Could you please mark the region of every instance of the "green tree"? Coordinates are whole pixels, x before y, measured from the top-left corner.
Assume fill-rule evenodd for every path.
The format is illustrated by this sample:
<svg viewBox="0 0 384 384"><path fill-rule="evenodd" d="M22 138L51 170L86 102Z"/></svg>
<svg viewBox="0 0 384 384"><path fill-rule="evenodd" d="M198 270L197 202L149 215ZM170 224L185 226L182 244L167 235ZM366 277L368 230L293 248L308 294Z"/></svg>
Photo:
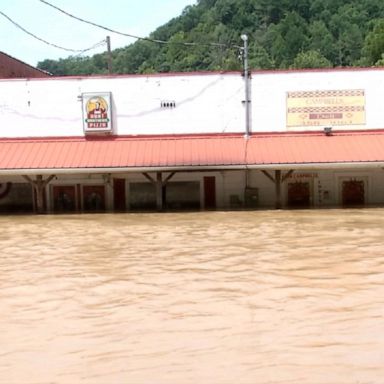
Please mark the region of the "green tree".
<svg viewBox="0 0 384 384"><path fill-rule="evenodd" d="M384 18L377 20L373 23L373 28L371 32L368 33L365 39L363 49L363 57L368 65L375 65L378 61L382 60L382 56L384 52Z"/></svg>
<svg viewBox="0 0 384 384"><path fill-rule="evenodd" d="M382 61L384 33L384 0L198 0L196 4L185 8L180 16L174 18L151 33L149 38L160 42L140 40L126 47L112 51L114 73L142 73L180 71L241 69L241 63L238 58L241 34L246 33L249 38L249 51L250 65L256 68L288 68L299 65L311 66L316 65L346 66L359 65L379 65ZM56 60L44 60L37 66L56 75L73 75L107 73L107 62L105 54L98 54L91 57L72 57Z"/></svg>
<svg viewBox="0 0 384 384"><path fill-rule="evenodd" d="M277 67L282 68L286 68L291 64L298 53L306 48L308 44L307 29L308 29L307 24L304 19L295 12L289 12L279 24L271 24L264 36L262 45L269 53L271 59L275 62Z"/></svg>
<svg viewBox="0 0 384 384"><path fill-rule="evenodd" d="M308 51L299 53L294 60L293 64L292 64L291 68L299 69L312 68L327 68L332 67L332 63L326 58L318 51L314 50L310 50Z"/></svg>
<svg viewBox="0 0 384 384"><path fill-rule="evenodd" d="M334 61L338 66L347 66L351 65L361 57L361 51L363 44L363 28L361 27L367 20L367 16L364 10L360 10L357 5L352 3L344 5L338 9L338 11L332 17L329 24L329 28L335 39L335 44L337 51L337 55Z"/></svg>
<svg viewBox="0 0 384 384"><path fill-rule="evenodd" d="M378 60L375 64L375 66L380 67L384 67L384 55L383 53L381 59Z"/></svg>
<svg viewBox="0 0 384 384"><path fill-rule="evenodd" d="M337 56L337 51L335 45L335 40L333 36L328 29L325 23L321 20L316 20L311 23L308 28L309 36L308 47L310 51L317 51L321 53L325 57L332 62Z"/></svg>
<svg viewBox="0 0 384 384"><path fill-rule="evenodd" d="M249 64L251 68L258 69L271 69L275 68L275 64L271 57L269 55L265 48L260 45L256 43L250 47Z"/></svg>

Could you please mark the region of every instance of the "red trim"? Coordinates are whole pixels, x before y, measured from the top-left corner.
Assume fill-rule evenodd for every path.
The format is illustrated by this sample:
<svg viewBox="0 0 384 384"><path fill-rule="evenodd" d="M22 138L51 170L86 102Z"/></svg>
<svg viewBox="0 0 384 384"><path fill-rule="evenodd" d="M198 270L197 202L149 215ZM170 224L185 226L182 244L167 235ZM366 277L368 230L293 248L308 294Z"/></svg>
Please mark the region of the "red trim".
<svg viewBox="0 0 384 384"><path fill-rule="evenodd" d="M125 78L145 78L152 77L150 78L163 77L190 76L201 76L224 75L235 75L240 76L242 72L240 71L201 71L199 72L176 72L141 74L130 74L94 75L72 76L53 76L38 78L28 78L27 80L34 81L35 80L71 80L94 79L111 79L116 78L120 79ZM0 79L0 81L17 80L26 80L25 78L17 78L13 79Z"/></svg>
<svg viewBox="0 0 384 384"><path fill-rule="evenodd" d="M244 137L244 133L200 133L198 134L178 134L148 135L118 135L72 136L33 137L17 137L13 138L4 137L0 138L0 143L27 142L33 143L52 142L89 142L96 141L107 142L133 140L157 140L172 139L176 140L191 139L202 139L233 138L239 138ZM287 131L265 132L255 132L250 135L251 138L282 137L323 136L326 134L321 130L315 131ZM379 135L384 134L384 128L379 129L359 130L335 130L330 137L339 136L351 136L374 135Z"/></svg>
<svg viewBox="0 0 384 384"><path fill-rule="evenodd" d="M207 134L183 134L145 135L116 135L74 136L40 137L22 137L8 138L6 137L0 138L0 143L25 142L38 143L47 142L86 142L99 141L104 142L134 140L148 140L179 139L218 138L227 138L236 137L234 138L244 137L243 133L211 133Z"/></svg>
<svg viewBox="0 0 384 384"><path fill-rule="evenodd" d="M331 68L319 68L297 69L282 69L260 70L256 69L251 71L252 75L265 74L279 74L300 73L309 73L318 72L322 73L337 72L349 72L380 71L384 71L384 67L333 67Z"/></svg>
<svg viewBox="0 0 384 384"><path fill-rule="evenodd" d="M325 134L323 130L318 130L314 131L300 131L268 132L261 132L253 133L249 136L252 138L281 137L301 137L305 136L307 137L324 136ZM379 135L384 134L384 127L379 129L355 130L333 130L330 137L341 136L352 136L375 135Z"/></svg>
<svg viewBox="0 0 384 384"><path fill-rule="evenodd" d="M35 68L38 71L48 74L48 77L34 78L22 78L0 79L0 81L15 81L26 80L30 81L43 80L70 80L93 79L111 79L116 78L120 79L125 78L147 78L185 76L201 76L224 75L236 75L241 76L242 71L207 71L185 72L176 72L141 74L124 74L102 75L72 76L49 76L49 74L39 69ZM384 71L384 67L336 67L336 68L290 69L281 69L263 70L255 69L251 70L251 74L255 76L263 74L270 75L298 73L310 73L349 72L381 71Z"/></svg>

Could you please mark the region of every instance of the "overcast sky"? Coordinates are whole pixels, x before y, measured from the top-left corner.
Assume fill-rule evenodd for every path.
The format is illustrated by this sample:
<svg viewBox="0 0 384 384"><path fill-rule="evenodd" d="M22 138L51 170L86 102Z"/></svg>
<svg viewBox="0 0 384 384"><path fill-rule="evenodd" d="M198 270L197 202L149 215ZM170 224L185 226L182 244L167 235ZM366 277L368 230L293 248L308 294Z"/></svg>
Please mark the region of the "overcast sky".
<svg viewBox="0 0 384 384"><path fill-rule="evenodd" d="M73 15L121 32L142 37L148 36L148 34L174 17L178 17L186 6L196 4L196 0L110 0L106 1L98 0L45 0ZM91 47L105 39L108 34L111 38L112 49L128 45L135 41L131 38L118 35L76 20L58 11L38 0L0 0L0 11L29 32L50 43L69 49L81 50ZM0 13L0 51L5 53L34 66L40 61L47 59L56 59L78 54L62 50L46 44L32 37L18 28L4 16ZM89 56L106 50L106 44L83 54Z"/></svg>

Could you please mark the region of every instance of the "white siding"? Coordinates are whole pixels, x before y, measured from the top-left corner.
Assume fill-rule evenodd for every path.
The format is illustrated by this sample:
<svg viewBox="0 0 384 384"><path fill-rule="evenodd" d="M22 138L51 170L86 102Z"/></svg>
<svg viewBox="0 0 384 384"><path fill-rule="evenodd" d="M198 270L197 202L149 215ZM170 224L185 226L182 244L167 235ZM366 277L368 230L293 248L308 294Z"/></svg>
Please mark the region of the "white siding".
<svg viewBox="0 0 384 384"><path fill-rule="evenodd" d="M384 118L382 104L384 97L384 70L373 69L361 70L354 70L316 71L268 72L254 73L252 82L253 132L270 132L287 131L286 116L286 100L287 92L300 91L335 90L361 89L365 91L366 123L362 125L333 127L333 129L379 129L384 128ZM319 130L319 127L296 127L288 129L291 131L310 130Z"/></svg>
<svg viewBox="0 0 384 384"><path fill-rule="evenodd" d="M237 74L215 74L197 75L143 76L103 78L68 78L41 80L0 80L0 114L1 118L0 137L83 136L81 93L89 92L112 92L114 133L120 135L137 135L240 132L244 129L243 85L241 76ZM175 101L176 108L160 108L163 100Z"/></svg>
<svg viewBox="0 0 384 384"><path fill-rule="evenodd" d="M83 136L81 94L89 92L112 92L114 133L120 135L195 134L208 133L243 133L245 129L244 78L238 73L194 73L187 74L151 75L73 78L31 79L10 79L0 80L0 137ZM366 124L351 126L338 126L333 129L384 129L384 115L382 105L384 98L384 69L347 70L267 72L253 72L251 82L251 127L253 132L287 132L286 111L286 92L301 91L361 89L365 91ZM323 127L290 127L289 131L318 130ZM164 108L160 106L162 101L174 101L176 106L172 108Z"/></svg>

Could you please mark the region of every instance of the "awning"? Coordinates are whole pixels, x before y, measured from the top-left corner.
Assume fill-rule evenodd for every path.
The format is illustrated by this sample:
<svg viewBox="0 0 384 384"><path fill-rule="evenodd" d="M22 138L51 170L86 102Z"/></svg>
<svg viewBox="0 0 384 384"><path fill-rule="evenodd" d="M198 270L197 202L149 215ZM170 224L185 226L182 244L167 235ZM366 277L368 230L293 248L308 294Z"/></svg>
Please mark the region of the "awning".
<svg viewBox="0 0 384 384"><path fill-rule="evenodd" d="M311 133L307 132L299 133L254 136L249 142L247 150L247 166L262 168L266 166L277 169L290 168L340 168L373 167L383 166L384 162L384 131L362 131L346 132L340 131L327 135L321 132Z"/></svg>
<svg viewBox="0 0 384 384"><path fill-rule="evenodd" d="M0 139L0 174L95 173L93 172L165 171L235 169L280 169L380 167L384 167L384 130L383 131L337 132L327 137L324 133L304 133L254 134L247 139L242 135L160 136L151 137L145 136L137 137L47 138Z"/></svg>

